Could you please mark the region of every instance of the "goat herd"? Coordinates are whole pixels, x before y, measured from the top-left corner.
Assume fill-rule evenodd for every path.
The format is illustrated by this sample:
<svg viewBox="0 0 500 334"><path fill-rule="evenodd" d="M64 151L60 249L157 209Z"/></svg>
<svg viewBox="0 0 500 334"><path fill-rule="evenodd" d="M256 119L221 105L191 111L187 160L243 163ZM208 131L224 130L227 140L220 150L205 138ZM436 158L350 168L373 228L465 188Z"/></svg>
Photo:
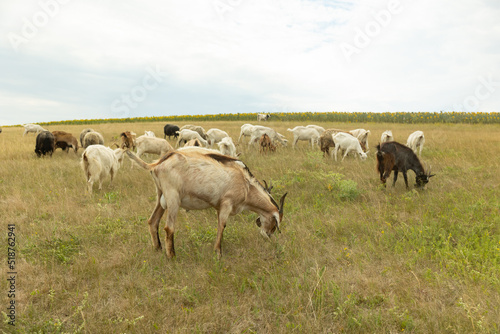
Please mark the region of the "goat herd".
<svg viewBox="0 0 500 334"><path fill-rule="evenodd" d="M277 202L271 194L271 186L260 184L243 162L239 160L235 144L227 132L219 129L204 130L201 126L187 125L180 128L168 123L164 128L164 138L157 138L153 132L147 130L144 135L137 137L134 132L124 131L111 146L116 145L116 149L105 146L103 136L92 129L84 129L80 135L80 143L84 150L81 159L81 165L87 182L88 192L92 193L93 183L98 182L101 190L103 180L109 176L112 181L126 155L139 166L150 171L157 189L156 205L148 221L153 244L156 249L162 249L158 231L160 219L168 208L165 245L168 258L175 256L174 243L174 225L179 209L198 210L214 207L218 213L218 230L215 247L218 257L222 255L221 244L223 232L228 218L246 209L259 214L256 222L263 236L270 237L280 226L286 193ZM418 130L409 136L406 146L394 141L391 131L385 131L377 148L377 168L383 185L394 170L393 186L401 171L408 189L407 170L413 170L416 175L416 187L423 187L433 175L424 169L416 153L421 154L424 142L424 133ZM288 129L293 135L293 148L301 141L309 141L313 149L316 144L325 155L336 156L340 149L343 153L342 162L350 152L364 160L367 156L369 131L362 129L347 131L336 129L325 129L315 124ZM57 147L68 152L71 147L76 154L80 144L72 134L62 131L48 131L35 124L26 124L23 136L31 132L37 133L35 151L38 156L51 155ZM244 124L241 128L238 144L246 137L250 138L248 144L250 148L258 142L260 152L265 154L275 151L277 145L287 146L289 140L272 128L258 125ZM140 158L143 153L158 154L160 159L152 163L146 163ZM166 139L177 138L175 150ZM212 149L216 143L220 150Z"/></svg>

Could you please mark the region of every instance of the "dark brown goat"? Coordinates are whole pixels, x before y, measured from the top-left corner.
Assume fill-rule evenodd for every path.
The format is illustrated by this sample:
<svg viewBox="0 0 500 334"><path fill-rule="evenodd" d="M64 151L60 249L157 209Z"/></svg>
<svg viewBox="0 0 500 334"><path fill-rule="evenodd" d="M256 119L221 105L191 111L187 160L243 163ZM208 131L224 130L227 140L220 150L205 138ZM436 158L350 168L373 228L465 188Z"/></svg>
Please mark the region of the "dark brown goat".
<svg viewBox="0 0 500 334"><path fill-rule="evenodd" d="M260 153L266 153L269 151L273 152L276 150L276 146L272 144L270 137L266 134L263 134L260 139L260 150L259 148Z"/></svg>
<svg viewBox="0 0 500 334"><path fill-rule="evenodd" d="M73 148L73 149L75 153L76 154L79 148L78 142L76 138L70 133L69 133L62 131L52 131L52 133L55 139L55 149L60 148L67 153L69 152L69 148Z"/></svg>
<svg viewBox="0 0 500 334"><path fill-rule="evenodd" d="M391 142L387 142L377 145L377 169L380 175L381 182L385 185L388 178L394 169L393 187L395 185L399 172L402 172L407 190L408 188L407 170L413 170L416 175L416 182L415 187L419 188L422 187L429 182L429 178L435 175L430 173L430 169L427 173L418 158L410 148L402 144L393 141Z"/></svg>

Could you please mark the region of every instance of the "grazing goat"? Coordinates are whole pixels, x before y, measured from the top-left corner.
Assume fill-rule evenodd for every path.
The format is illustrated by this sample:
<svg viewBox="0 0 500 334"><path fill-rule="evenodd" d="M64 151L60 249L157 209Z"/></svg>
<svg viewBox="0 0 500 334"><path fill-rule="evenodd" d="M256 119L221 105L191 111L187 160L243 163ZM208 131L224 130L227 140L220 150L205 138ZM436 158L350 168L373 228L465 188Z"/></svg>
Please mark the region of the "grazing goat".
<svg viewBox="0 0 500 334"><path fill-rule="evenodd" d="M348 153L353 152L359 154L361 160L365 160L367 157L367 153L363 152L361 145L359 140L353 136L346 133L340 132L331 136L335 144L334 152L335 156L335 161L337 161L337 153L340 148L345 152L343 156L342 160L343 162Z"/></svg>
<svg viewBox="0 0 500 334"><path fill-rule="evenodd" d="M92 145L87 147L83 153L81 161L81 166L84 172L87 183L87 190L91 195L94 182L99 181L99 190L101 190L103 181L109 174L112 183L115 174L116 174L123 160L123 150L119 148L114 150L108 147L101 145Z"/></svg>
<svg viewBox="0 0 500 334"><path fill-rule="evenodd" d="M165 242L166 255L169 259L175 256L174 241L174 228L178 212L181 207L187 210L202 210L212 207L216 209L218 214L218 231L214 249L220 259L222 253L221 244L224 230L228 217L238 214L244 210L250 210L260 215L255 224L261 228L262 235L269 237L278 229L283 217L283 210L286 193L281 197L279 205L250 172L242 162L234 158L202 148L189 147L168 153L155 163L147 164L131 152L127 150L127 155L144 169L150 171L157 189L157 197L156 206L148 221L153 247L158 250L162 248L158 231L160 219L168 208L167 221L164 229L166 233Z"/></svg>
<svg viewBox="0 0 500 334"><path fill-rule="evenodd" d="M120 134L121 142L120 148L124 149L127 148L131 149L135 149L136 145L136 133L130 131L126 131Z"/></svg>
<svg viewBox="0 0 500 334"><path fill-rule="evenodd" d="M416 182L415 187L419 188L422 187L429 182L429 178L433 176L430 171L426 172L418 158L412 149L399 143L392 141L377 145L377 169L380 175L380 179L385 186L386 182L392 171L394 171L393 187L395 184L398 176L398 172L402 172L407 190L408 188L407 170L413 170L416 175Z"/></svg>
<svg viewBox="0 0 500 334"><path fill-rule="evenodd" d="M369 147L368 142L368 137L370 133L370 131L369 130L361 129L357 129L349 131L354 137L358 138L360 143L365 146L364 152L366 152L366 148L368 148Z"/></svg>
<svg viewBox="0 0 500 334"><path fill-rule="evenodd" d="M38 134L36 138L36 142L35 153L39 156L49 154L51 157L55 149L55 138L53 134L49 131L43 131Z"/></svg>
<svg viewBox="0 0 500 334"><path fill-rule="evenodd" d="M170 124L166 124L164 127L164 138L165 140L168 135L170 141L171 138L169 137L173 136L175 140L176 139L178 135L177 132L180 131L179 127L175 125Z"/></svg>
<svg viewBox="0 0 500 334"><path fill-rule="evenodd" d="M326 130L323 127L315 125L307 125L306 128L313 128L317 130L320 135Z"/></svg>
<svg viewBox="0 0 500 334"><path fill-rule="evenodd" d="M249 124L243 124L241 127L240 135L238 139L238 143L242 141L240 140L244 137L251 137L252 131L252 129L256 126Z"/></svg>
<svg viewBox="0 0 500 334"><path fill-rule="evenodd" d="M93 131L86 133L83 139L83 143L82 146L85 150L88 146L97 144L100 145L104 145L104 140L103 136L100 133Z"/></svg>
<svg viewBox="0 0 500 334"><path fill-rule="evenodd" d="M54 134L55 140L55 149L60 148L68 153L69 152L69 148L73 148L73 149L75 153L76 154L79 148L78 142L76 138L70 133L69 133L62 131L52 131L53 136Z"/></svg>
<svg viewBox="0 0 500 334"><path fill-rule="evenodd" d="M287 146L288 140L284 139L285 137L277 132L275 130L268 127L260 126L254 126L251 130L251 138L249 142L249 146L253 145L256 142L261 138L263 134L267 134L270 138L273 144L275 145L278 143L282 144L283 146Z"/></svg>
<svg viewBox="0 0 500 334"><path fill-rule="evenodd" d="M321 135L319 140L320 144L320 148L324 155L325 156L331 155L332 160L333 158L333 150L330 154L330 148L334 148L335 147L335 143L333 140L333 135L334 135L338 133L344 133L352 136L352 133L337 129L327 129ZM360 145L364 153L365 151L366 153L366 148L364 144L360 142ZM346 152L342 151L342 155Z"/></svg>
<svg viewBox="0 0 500 334"><path fill-rule="evenodd" d="M267 134L263 134L260 139L259 142L259 152L261 153L265 153L270 152L268 151L275 152L276 151L276 147L273 144L270 138Z"/></svg>
<svg viewBox="0 0 500 334"><path fill-rule="evenodd" d="M406 146L407 146L412 149L416 154L418 149L419 150L418 154L420 158L421 157L421 153L424 145L425 140L424 133L421 131L416 131L409 135Z"/></svg>
<svg viewBox="0 0 500 334"><path fill-rule="evenodd" d="M306 141L310 141L311 145L311 148L314 148L314 144L318 144L319 143L320 133L314 128L309 128L301 126L298 126L292 129L287 129L287 131L289 131L293 133L294 137L292 145L293 149L294 148L299 140Z"/></svg>
<svg viewBox="0 0 500 334"><path fill-rule="evenodd" d="M83 130L82 131L80 134L80 138L79 136L81 146L84 147L84 138L87 133L91 132L95 132L95 130L90 128L87 128Z"/></svg>
<svg viewBox="0 0 500 334"><path fill-rule="evenodd" d="M261 113L257 114L257 121L266 121L270 118L270 114L259 114Z"/></svg>
<svg viewBox="0 0 500 334"><path fill-rule="evenodd" d="M166 139L164 139L153 137L149 137L144 135L136 138L137 156L140 157L143 153L157 154L162 156L169 152L173 150L173 148Z"/></svg>
<svg viewBox="0 0 500 334"><path fill-rule="evenodd" d="M39 125L35 124L26 124L22 126L24 126L25 130L23 134L23 136L27 134L28 133L33 133L38 134L39 132L46 131L46 129L45 129Z"/></svg>
<svg viewBox="0 0 500 334"><path fill-rule="evenodd" d="M209 129L206 134L207 134L207 140L209 144L211 147L215 144L219 142L224 138L229 137L228 133L224 131L219 129L213 128L214 129Z"/></svg>
<svg viewBox="0 0 500 334"><path fill-rule="evenodd" d="M219 150L222 154L230 156L235 158L237 157L236 148L231 138L232 137L225 137L218 143L219 149Z"/></svg>
<svg viewBox="0 0 500 334"><path fill-rule="evenodd" d="M199 135L205 140L207 140L207 136L206 132L203 127L199 126L191 125L186 125L182 127L181 126L180 131L186 129L198 132Z"/></svg>
<svg viewBox="0 0 500 334"><path fill-rule="evenodd" d="M208 142L204 139L201 136L197 131L186 129L184 129L180 131L178 135L179 135L178 140L175 147L179 147L188 141L192 139L198 139L199 142L203 144L204 147L208 146Z"/></svg>
<svg viewBox="0 0 500 334"><path fill-rule="evenodd" d="M381 143L392 141L394 141L394 138L391 130L387 130L383 132L381 136Z"/></svg>
<svg viewBox="0 0 500 334"><path fill-rule="evenodd" d="M154 132L152 131L145 131L144 137L145 136L152 137L156 137Z"/></svg>

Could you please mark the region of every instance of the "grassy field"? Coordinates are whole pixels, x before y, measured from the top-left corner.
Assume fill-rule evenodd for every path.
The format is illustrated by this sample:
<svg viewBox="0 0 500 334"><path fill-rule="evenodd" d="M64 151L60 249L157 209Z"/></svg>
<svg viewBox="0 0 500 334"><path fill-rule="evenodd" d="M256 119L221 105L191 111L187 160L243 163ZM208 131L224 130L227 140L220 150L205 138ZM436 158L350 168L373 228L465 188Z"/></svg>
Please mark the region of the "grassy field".
<svg viewBox="0 0 500 334"><path fill-rule="evenodd" d="M0 266L2 323L1 331L9 333L192 333L402 333L500 333L500 125L346 123L321 123L309 121L322 126L348 129L363 128L371 130L368 160L348 158L342 163L323 158L319 149L311 150L303 141L296 150L281 147L274 155L262 156L255 150L240 144L241 158L259 180L273 181L275 198L288 191L281 233L268 242L261 237L255 224L256 214L246 212L230 218L224 233L222 261L218 261L213 251L217 224L215 210L180 212L176 227L176 258L168 261L164 254L152 250L147 221L156 201L155 187L149 174L125 160L112 186L108 181L90 197L86 192L86 183L79 163L82 152L67 154L59 150L50 158L37 158L34 153L35 139L33 134L23 137L21 127L5 127L0 135L0 211L5 255L8 247L8 224L15 224L16 246L16 322L14 327L7 323L8 266L4 259ZM408 135L415 130L424 130L426 141L421 160L436 174L424 190L405 189L402 176L395 187L382 188L375 167L375 146L385 129L391 129L396 140L405 143ZM96 124L91 126L103 134L107 144L122 131L130 129L141 135L146 129L161 134L164 123ZM207 130L214 127L225 130L237 141L242 122L197 122ZM269 122L272 126L292 140L287 128L306 124L298 122ZM86 125L48 125L49 130L65 130L77 136ZM409 172L410 183L414 185L414 173ZM145 156L150 162L157 157Z"/></svg>

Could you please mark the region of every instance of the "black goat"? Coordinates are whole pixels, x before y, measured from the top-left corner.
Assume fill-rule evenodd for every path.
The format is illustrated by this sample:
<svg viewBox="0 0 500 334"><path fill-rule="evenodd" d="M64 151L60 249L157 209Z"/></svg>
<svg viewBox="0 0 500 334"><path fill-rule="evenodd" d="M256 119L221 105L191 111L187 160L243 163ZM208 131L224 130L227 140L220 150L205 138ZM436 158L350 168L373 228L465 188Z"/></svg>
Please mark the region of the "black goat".
<svg viewBox="0 0 500 334"><path fill-rule="evenodd" d="M179 127L175 125L170 124L166 124L164 127L164 140L168 136L170 140L171 135L172 137L173 135L174 139L178 137L178 135Z"/></svg>
<svg viewBox="0 0 500 334"><path fill-rule="evenodd" d="M408 187L407 170L413 170L416 175L416 182L415 187L419 188L422 187L429 182L429 178L435 175L430 173L430 170L426 173L421 163L413 150L406 146L397 142L391 141L392 142L387 142L377 145L377 169L380 174L380 179L385 186L387 180L390 175L392 170L394 170L393 186L395 185L399 172L402 172L407 189Z"/></svg>

